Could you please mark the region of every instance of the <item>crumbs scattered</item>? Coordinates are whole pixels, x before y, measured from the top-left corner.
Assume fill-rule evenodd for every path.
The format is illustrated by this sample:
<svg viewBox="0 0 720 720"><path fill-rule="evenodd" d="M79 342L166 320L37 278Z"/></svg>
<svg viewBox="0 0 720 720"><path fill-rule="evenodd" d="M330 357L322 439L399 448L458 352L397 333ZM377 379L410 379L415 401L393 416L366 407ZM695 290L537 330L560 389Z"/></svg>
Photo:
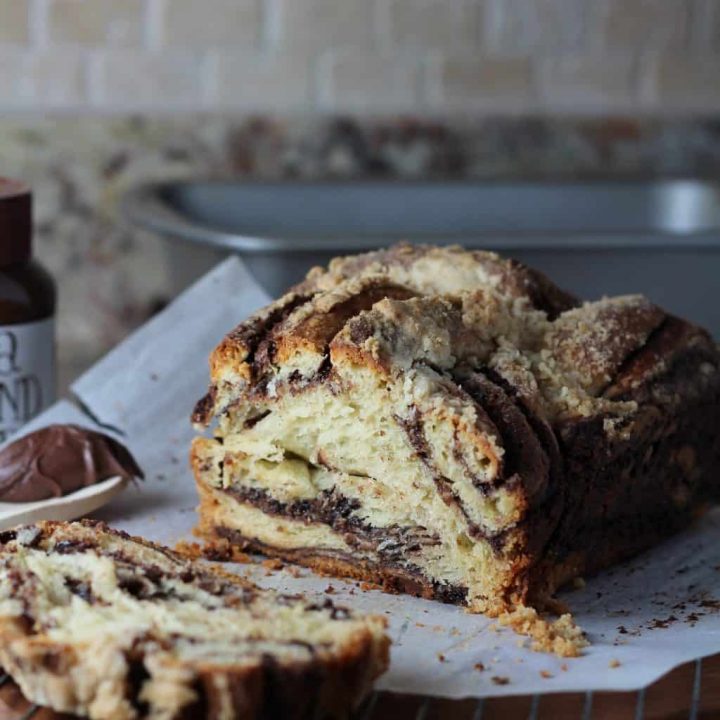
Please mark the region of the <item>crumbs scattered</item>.
<svg viewBox="0 0 720 720"><path fill-rule="evenodd" d="M276 558L268 558L262 561L262 566L268 570L279 570L283 568L284 564L280 559Z"/></svg>
<svg viewBox="0 0 720 720"><path fill-rule="evenodd" d="M441 662L441 663L446 661L446 658L444 654L440 653L438 653L437 656L438 661Z"/></svg>
<svg viewBox="0 0 720 720"><path fill-rule="evenodd" d="M474 664L473 668L477 671L481 672L485 670L485 666L482 662L478 662Z"/></svg>
<svg viewBox="0 0 720 720"><path fill-rule="evenodd" d="M608 667L609 665L609 668L616 668L621 666L621 665L620 661L614 658L609 661Z"/></svg>
<svg viewBox="0 0 720 720"><path fill-rule="evenodd" d="M334 587L330 584L325 588L324 593L327 594L335 594L336 591Z"/></svg>
<svg viewBox="0 0 720 720"><path fill-rule="evenodd" d="M505 685L509 684L510 681L508 677L502 676L493 676L492 675L491 680L495 685Z"/></svg>
<svg viewBox="0 0 720 720"><path fill-rule="evenodd" d="M649 625L649 629L666 629L672 624L678 621L678 619L675 615L671 615L664 619L656 619L652 621Z"/></svg>
<svg viewBox="0 0 720 720"><path fill-rule="evenodd" d="M554 677L553 674L546 670L541 670L539 673L542 678L545 679L550 679Z"/></svg>
<svg viewBox="0 0 720 720"><path fill-rule="evenodd" d="M537 651L551 652L563 657L575 657L581 654L582 649L589 644L583 632L575 623L571 615L566 614L553 621L541 617L535 609L522 606L518 606L511 612L507 612L499 617L499 624L510 627L519 634L529 636L531 640L531 649Z"/></svg>
<svg viewBox="0 0 720 720"><path fill-rule="evenodd" d="M608 614L611 617L621 617L630 615L630 611L625 609L619 609L617 610L609 611Z"/></svg>
<svg viewBox="0 0 720 720"><path fill-rule="evenodd" d="M566 672L569 670L567 663L563 663L560 667L561 671Z"/></svg>
<svg viewBox="0 0 720 720"><path fill-rule="evenodd" d="M415 623L416 627L420 628L424 628L427 626L423 623L417 622Z"/></svg>
<svg viewBox="0 0 720 720"><path fill-rule="evenodd" d="M175 544L174 550L181 555L193 559L205 559L216 562L226 562L247 563L251 562L250 556L232 547L228 540L217 539L203 544L181 540Z"/></svg>

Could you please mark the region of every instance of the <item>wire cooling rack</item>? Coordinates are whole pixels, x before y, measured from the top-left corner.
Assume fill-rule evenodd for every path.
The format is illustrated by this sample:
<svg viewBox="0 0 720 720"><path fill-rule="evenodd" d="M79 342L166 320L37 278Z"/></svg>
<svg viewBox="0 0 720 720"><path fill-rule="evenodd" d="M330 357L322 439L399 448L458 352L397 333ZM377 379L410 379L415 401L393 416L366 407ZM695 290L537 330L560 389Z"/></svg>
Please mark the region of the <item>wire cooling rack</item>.
<svg viewBox="0 0 720 720"><path fill-rule="evenodd" d="M645 690L628 693L597 693L520 696L488 699L455 701L382 692L375 692L363 703L354 720L510 720L682 720L720 720L720 655L681 666ZM0 720L57 720L70 718L26 701L10 677L0 672Z"/></svg>

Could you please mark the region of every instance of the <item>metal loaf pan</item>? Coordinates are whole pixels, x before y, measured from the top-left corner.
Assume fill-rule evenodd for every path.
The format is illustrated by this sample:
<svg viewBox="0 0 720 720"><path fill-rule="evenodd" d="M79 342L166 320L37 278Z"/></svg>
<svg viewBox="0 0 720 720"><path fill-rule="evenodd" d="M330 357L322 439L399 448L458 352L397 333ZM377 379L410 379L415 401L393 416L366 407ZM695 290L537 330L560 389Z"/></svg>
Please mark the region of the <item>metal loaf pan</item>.
<svg viewBox="0 0 720 720"><path fill-rule="evenodd" d="M386 246L400 240L441 244L458 243L467 247L497 250L542 270L560 285L590 300L605 295L641 292L670 311L698 322L720 337L720 185L694 180L648 182L580 183L277 182L196 182L147 184L126 194L121 205L126 218L137 226L186 243L169 245L172 269L181 286L229 251L240 254L267 290L275 296L302 277L311 266L325 263L333 256Z"/></svg>

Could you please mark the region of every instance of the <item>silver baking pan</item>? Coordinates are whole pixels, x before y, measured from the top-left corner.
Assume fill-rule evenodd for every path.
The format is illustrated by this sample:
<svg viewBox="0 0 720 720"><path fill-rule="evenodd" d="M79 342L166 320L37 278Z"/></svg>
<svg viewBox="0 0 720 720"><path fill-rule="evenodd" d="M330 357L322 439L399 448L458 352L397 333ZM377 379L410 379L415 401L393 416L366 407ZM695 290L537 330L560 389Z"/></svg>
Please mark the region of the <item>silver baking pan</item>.
<svg viewBox="0 0 720 720"><path fill-rule="evenodd" d="M181 286L229 251L241 254L262 284L275 296L302 277L309 268L336 255L385 246L401 240L492 249L514 257L547 273L560 285L587 298L640 291L671 311L699 322L720 336L720 184L691 180L649 182L583 183L274 182L197 182L144 184L123 197L122 214L133 224L171 239L186 241L169 246L173 269Z"/></svg>

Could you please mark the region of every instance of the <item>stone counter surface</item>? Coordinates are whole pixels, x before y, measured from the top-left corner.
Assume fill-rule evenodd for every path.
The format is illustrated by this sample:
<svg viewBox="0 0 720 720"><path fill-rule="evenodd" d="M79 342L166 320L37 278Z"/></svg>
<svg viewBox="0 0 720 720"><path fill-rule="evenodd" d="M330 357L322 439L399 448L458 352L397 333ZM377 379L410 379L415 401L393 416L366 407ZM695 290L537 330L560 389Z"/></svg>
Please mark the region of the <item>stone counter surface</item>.
<svg viewBox="0 0 720 720"><path fill-rule="evenodd" d="M366 178L441 179L566 179L676 177L720 178L720 119L679 120L510 118L438 120L395 118L362 121L340 118L286 118L201 115L156 117L66 116L30 120L19 116L0 118L0 173L29 181L35 191L36 255L53 273L59 284L59 348L61 387L164 304L176 289L166 261L166 241L125 226L118 216L117 201L128 187L152 179L186 178L289 179L332 179L343 181Z"/></svg>

